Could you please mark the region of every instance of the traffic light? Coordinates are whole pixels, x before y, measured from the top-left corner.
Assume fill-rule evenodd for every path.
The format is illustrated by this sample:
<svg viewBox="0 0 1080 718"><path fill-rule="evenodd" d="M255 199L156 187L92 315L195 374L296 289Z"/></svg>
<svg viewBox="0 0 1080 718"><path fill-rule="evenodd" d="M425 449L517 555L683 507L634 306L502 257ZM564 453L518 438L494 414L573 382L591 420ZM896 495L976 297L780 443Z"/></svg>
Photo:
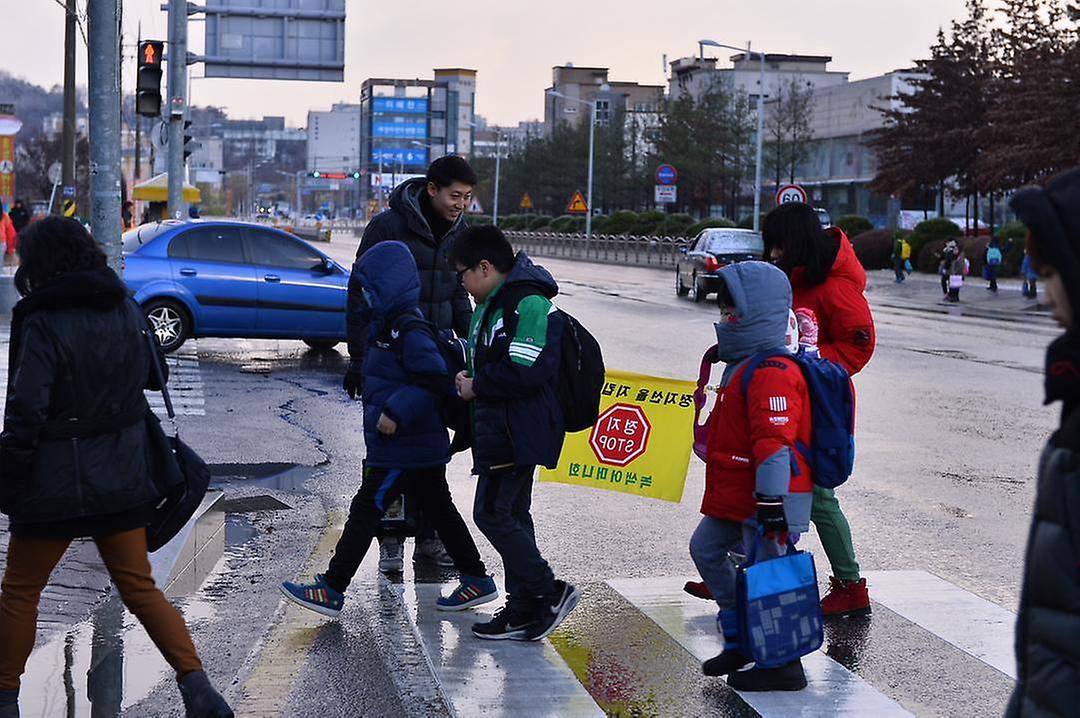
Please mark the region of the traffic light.
<svg viewBox="0 0 1080 718"><path fill-rule="evenodd" d="M161 65L164 43L160 41L149 40L138 43L138 66L135 108L138 115L149 117L160 117L162 99L160 90L162 75Z"/></svg>
<svg viewBox="0 0 1080 718"><path fill-rule="evenodd" d="M362 174L358 171L354 171L351 175L351 177L355 180L356 180L360 179L361 175Z"/></svg>
<svg viewBox="0 0 1080 718"><path fill-rule="evenodd" d="M198 146L197 144L193 142L193 135L189 134L190 128L192 124L192 120L185 120L183 123L183 160L185 164L188 158Z"/></svg>
<svg viewBox="0 0 1080 718"><path fill-rule="evenodd" d="M322 173L317 170L315 170L308 173L310 177L315 178L320 178Z"/></svg>

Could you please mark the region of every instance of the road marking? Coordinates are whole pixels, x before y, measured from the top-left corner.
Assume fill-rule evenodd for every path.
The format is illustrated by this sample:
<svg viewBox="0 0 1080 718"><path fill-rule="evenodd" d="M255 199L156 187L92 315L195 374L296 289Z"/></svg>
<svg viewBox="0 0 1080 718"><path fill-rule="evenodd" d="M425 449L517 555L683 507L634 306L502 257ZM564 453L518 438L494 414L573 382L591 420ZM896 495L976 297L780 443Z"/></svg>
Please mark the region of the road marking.
<svg viewBox="0 0 1080 718"><path fill-rule="evenodd" d="M910 712L858 676L819 651L802 658L809 686L805 690L792 692L739 693L740 697L762 716L811 716L818 715L841 716L911 716ZM720 645L716 624L716 604L686 595L680 589L686 580L699 580L695 577L657 577L638 579L611 579L606 582L699 660L703 661L719 653Z"/></svg>
<svg viewBox="0 0 1080 718"><path fill-rule="evenodd" d="M282 597L283 611L280 618L259 646L259 659L244 683L240 705L236 710L237 715L267 717L280 716L292 693L292 689L305 663L312 645L327 622L325 618ZM311 554L301 575L312 576L324 569L342 532L344 516L333 511L327 518L327 527Z"/></svg>
<svg viewBox="0 0 1080 718"><path fill-rule="evenodd" d="M474 638L470 631L472 623L488 620L494 609L502 605L505 590L500 582L500 599L476 611L442 612L434 608L441 591L449 593L455 584L413 584L405 586L403 598L420 636L423 648L430 660L443 693L460 716L482 715L488 718L503 716L555 717L600 716L604 714L550 642L493 641Z"/></svg>
<svg viewBox="0 0 1080 718"><path fill-rule="evenodd" d="M166 357L169 370L168 387L175 414L179 416L206 416L204 386L195 341L188 341L180 349ZM160 392L147 391L146 396L152 410L163 420L167 417L164 400Z"/></svg>
<svg viewBox="0 0 1080 718"><path fill-rule="evenodd" d="M1012 678L1016 679L1016 661L1014 649L1016 614L930 573L919 570L863 571L869 586L872 599L952 645Z"/></svg>

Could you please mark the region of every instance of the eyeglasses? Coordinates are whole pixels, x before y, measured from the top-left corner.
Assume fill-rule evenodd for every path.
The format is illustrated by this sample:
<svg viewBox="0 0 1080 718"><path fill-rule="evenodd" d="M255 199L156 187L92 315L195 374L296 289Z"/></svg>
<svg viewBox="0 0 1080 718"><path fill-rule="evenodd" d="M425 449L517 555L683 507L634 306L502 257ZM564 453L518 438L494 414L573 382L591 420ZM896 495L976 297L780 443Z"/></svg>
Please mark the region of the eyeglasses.
<svg viewBox="0 0 1080 718"><path fill-rule="evenodd" d="M459 281L463 280L463 277L466 273L478 268L483 263L482 259L481 262L471 266L465 268L461 270L456 272L457 278Z"/></svg>

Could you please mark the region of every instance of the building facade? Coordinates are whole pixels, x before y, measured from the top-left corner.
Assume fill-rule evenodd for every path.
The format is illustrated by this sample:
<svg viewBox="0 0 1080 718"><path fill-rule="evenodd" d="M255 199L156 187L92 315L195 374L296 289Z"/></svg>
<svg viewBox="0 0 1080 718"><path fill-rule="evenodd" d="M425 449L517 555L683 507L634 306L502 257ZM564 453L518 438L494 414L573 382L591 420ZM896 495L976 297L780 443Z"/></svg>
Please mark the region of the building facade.
<svg viewBox="0 0 1080 718"><path fill-rule="evenodd" d="M718 67L718 60L714 58L695 57L683 57L671 62L668 89L669 97L676 98L685 93L697 100L718 82L729 93L746 93L752 101L756 101L761 74L760 56L754 54L738 53L729 57L730 67ZM795 79L802 80L815 89L841 85L848 82L849 73L830 71L827 66L833 59L828 56L765 53L765 100L777 96L779 89Z"/></svg>
<svg viewBox="0 0 1080 718"><path fill-rule="evenodd" d="M664 87L659 85L643 85L635 82L609 81L609 68L597 67L579 67L570 64L553 67L552 85L545 90L545 113L544 128L549 138L558 125L567 124L573 127L579 126L591 112L589 105L595 101L598 126L607 126L619 113L634 114L643 118L656 118L664 97Z"/></svg>

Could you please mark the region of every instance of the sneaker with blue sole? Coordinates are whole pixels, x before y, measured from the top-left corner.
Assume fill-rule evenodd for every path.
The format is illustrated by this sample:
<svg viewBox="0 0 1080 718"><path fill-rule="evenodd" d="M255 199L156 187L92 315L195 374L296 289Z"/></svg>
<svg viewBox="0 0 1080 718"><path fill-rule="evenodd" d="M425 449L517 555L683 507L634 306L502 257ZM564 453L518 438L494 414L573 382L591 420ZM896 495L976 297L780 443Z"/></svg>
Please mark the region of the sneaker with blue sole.
<svg viewBox="0 0 1080 718"><path fill-rule="evenodd" d="M475 577L462 575L458 586L447 596L440 596L436 603L437 610L446 611L460 611L493 601L500 595L492 576Z"/></svg>
<svg viewBox="0 0 1080 718"><path fill-rule="evenodd" d="M297 584L286 581L280 585L281 592L285 597L307 609L326 616L335 618L339 616L344 602L344 594L332 588L327 584L324 575L320 574L315 576L315 581L311 584Z"/></svg>

